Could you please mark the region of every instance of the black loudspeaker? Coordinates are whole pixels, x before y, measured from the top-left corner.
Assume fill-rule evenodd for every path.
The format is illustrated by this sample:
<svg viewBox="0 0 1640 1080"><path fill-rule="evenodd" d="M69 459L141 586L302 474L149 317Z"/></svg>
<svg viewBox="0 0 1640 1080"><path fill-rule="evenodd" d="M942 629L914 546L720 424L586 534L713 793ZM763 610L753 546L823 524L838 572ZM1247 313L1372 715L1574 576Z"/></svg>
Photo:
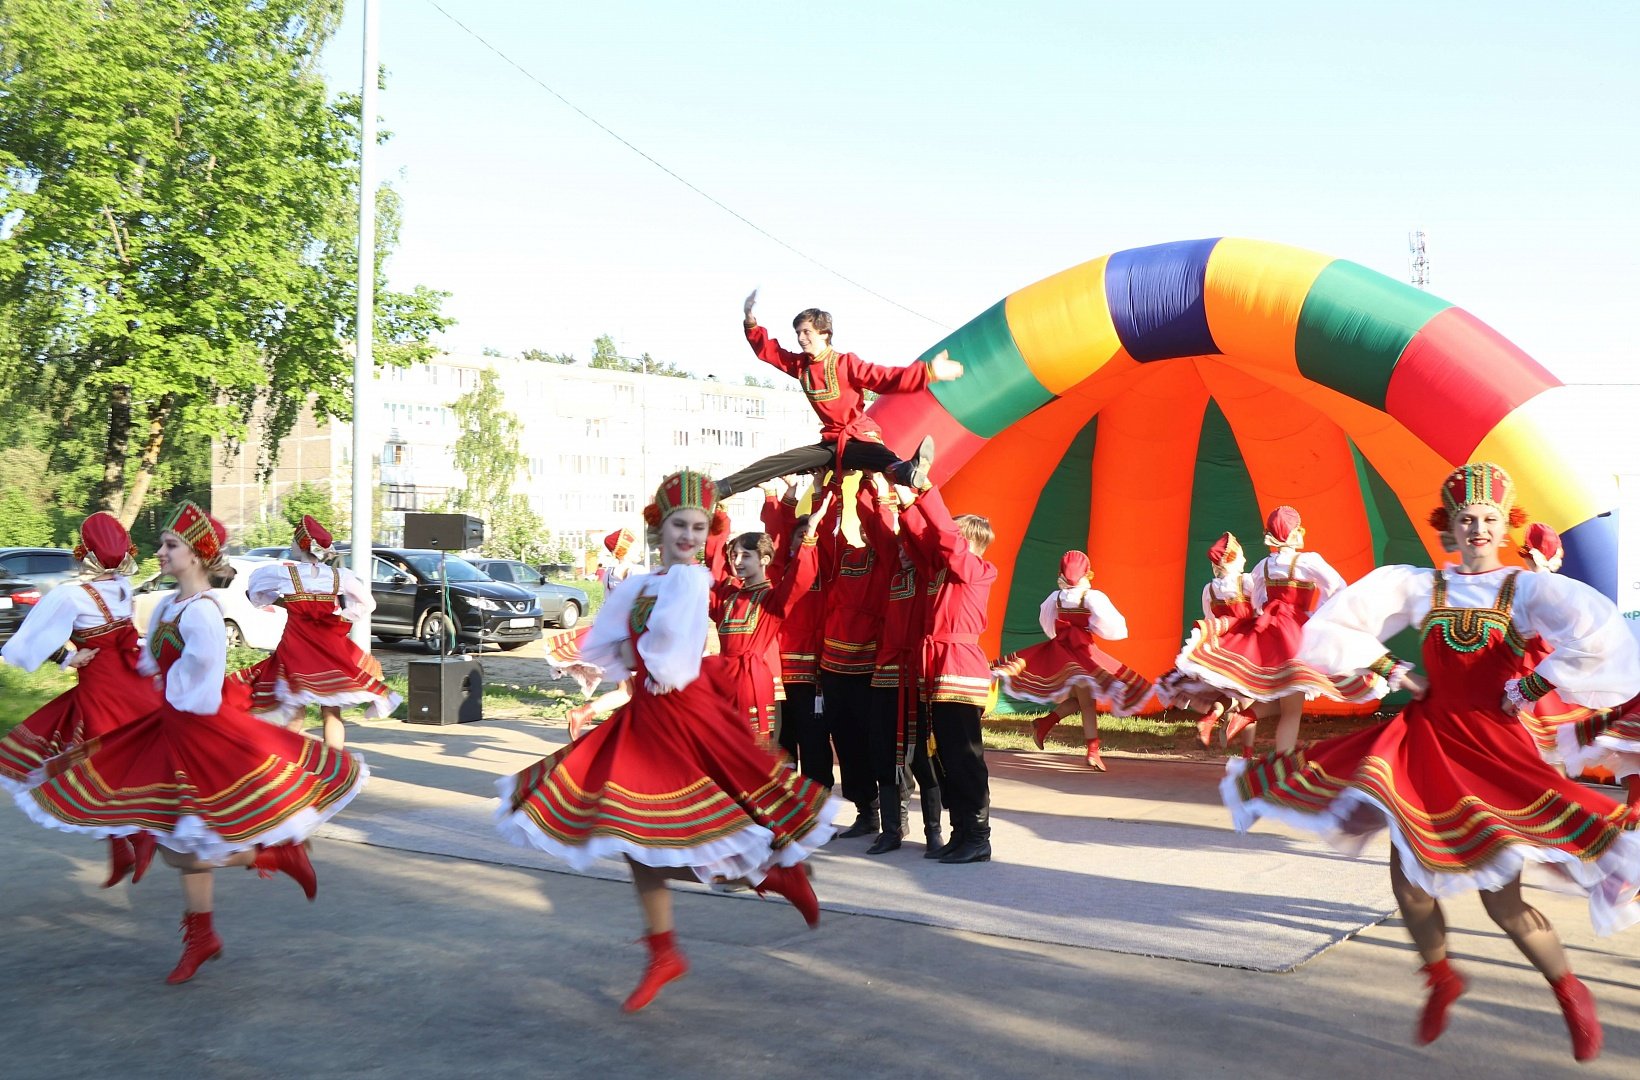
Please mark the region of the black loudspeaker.
<svg viewBox="0 0 1640 1080"><path fill-rule="evenodd" d="M447 657L410 660L408 666L408 709L405 723L435 725L449 725L482 721L483 687L483 669L475 657L461 655Z"/></svg>
<svg viewBox="0 0 1640 1080"><path fill-rule="evenodd" d="M483 543L485 527L483 520L464 514L431 514L407 513L404 517L404 547L409 548L423 548L450 551L462 551L478 547Z"/></svg>

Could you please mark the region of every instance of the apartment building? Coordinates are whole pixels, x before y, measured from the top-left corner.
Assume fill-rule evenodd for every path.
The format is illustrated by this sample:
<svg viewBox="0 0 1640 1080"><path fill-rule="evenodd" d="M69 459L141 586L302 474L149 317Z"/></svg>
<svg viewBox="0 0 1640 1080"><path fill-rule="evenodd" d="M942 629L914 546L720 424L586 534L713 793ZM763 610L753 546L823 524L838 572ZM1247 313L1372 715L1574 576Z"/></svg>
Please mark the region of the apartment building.
<svg viewBox="0 0 1640 1080"><path fill-rule="evenodd" d="M384 543L400 538L404 514L438 507L464 482L452 459L458 431L450 404L478 386L481 371L494 368L509 411L521 418L524 467L514 488L557 535L588 547L617 526L641 528L641 512L661 475L685 465L721 476L774 452L817 440L819 427L804 396L791 384L775 389L497 357L446 354L411 368L383 370L378 377L372 428L376 484L383 509ZM279 465L268 483L258 483L254 474L260 448L254 439L227 461L218 447L212 506L232 531L277 513L279 496L301 482L329 485L339 506L347 505L351 482L351 424L318 423L305 416L282 448ZM754 491L733 498L728 506L737 531L757 528L760 498Z"/></svg>

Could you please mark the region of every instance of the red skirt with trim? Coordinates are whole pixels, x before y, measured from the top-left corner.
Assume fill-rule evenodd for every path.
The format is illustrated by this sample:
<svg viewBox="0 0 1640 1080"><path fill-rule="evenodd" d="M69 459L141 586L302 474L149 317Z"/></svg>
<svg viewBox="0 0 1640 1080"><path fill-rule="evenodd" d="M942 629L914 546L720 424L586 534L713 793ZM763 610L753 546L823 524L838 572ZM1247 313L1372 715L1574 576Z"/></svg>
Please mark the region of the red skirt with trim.
<svg viewBox="0 0 1640 1080"><path fill-rule="evenodd" d="M367 705L366 715L375 718L389 716L403 699L383 682L383 671L377 659L359 649L349 636L350 624L331 613L307 614L302 602L287 605L288 617L282 637L275 651L259 663L229 676L249 687L251 712L280 724L299 717L309 705L332 706Z"/></svg>
<svg viewBox="0 0 1640 1080"><path fill-rule="evenodd" d="M1183 679L1195 680L1244 701L1273 701L1300 693L1308 700L1324 697L1361 704L1382 698L1382 681L1371 675L1355 675L1330 678L1297 657L1307 615L1288 604L1272 604L1258 617L1237 619L1219 618L1199 620L1174 667Z"/></svg>
<svg viewBox="0 0 1640 1080"><path fill-rule="evenodd" d="M1117 715L1128 715L1137 710L1151 690L1151 683L1129 667L1100 649L1093 634L1084 627L1062 625L1054 637L1003 657L992 666L993 675L1000 680L1003 692L1020 699L1051 705L1064 701L1076 686L1086 686Z"/></svg>
<svg viewBox="0 0 1640 1080"><path fill-rule="evenodd" d="M0 787L15 791L29 786L40 778L29 779L48 760L89 739L99 738L162 704L162 697L154 678L135 671L136 631L125 626L88 642L85 647L99 650L90 662L77 670L77 685L52 699L0 739Z"/></svg>
<svg viewBox="0 0 1640 1080"><path fill-rule="evenodd" d="M724 695L726 675L714 658L706 659L700 677L682 689L659 695L650 692L638 674L632 700L580 739L514 776L499 779L498 831L516 844L538 847L582 869L603 857L624 855L646 865L690 868L701 879L749 877L757 881L771 866L796 864L833 835L825 788L783 767L780 758L757 744L747 724Z"/></svg>
<svg viewBox="0 0 1640 1080"><path fill-rule="evenodd" d="M223 706L211 716L182 712L167 703L103 736L91 739L45 763L42 784L15 796L20 807L40 825L67 831L114 837L149 830L168 848L212 860L256 846L301 840L347 804L363 786L369 773L358 755L328 750L322 743L272 725L248 713L249 695L245 685L229 680L224 683Z"/></svg>

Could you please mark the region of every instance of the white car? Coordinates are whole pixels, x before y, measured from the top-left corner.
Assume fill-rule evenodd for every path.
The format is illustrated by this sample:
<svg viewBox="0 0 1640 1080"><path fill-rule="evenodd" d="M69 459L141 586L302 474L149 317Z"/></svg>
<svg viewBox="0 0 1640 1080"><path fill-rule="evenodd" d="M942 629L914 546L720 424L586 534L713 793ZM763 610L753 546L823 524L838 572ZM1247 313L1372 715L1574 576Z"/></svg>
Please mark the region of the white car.
<svg viewBox="0 0 1640 1080"><path fill-rule="evenodd" d="M222 608L230 648L242 645L266 651L274 649L282 636L287 616L283 608L259 608L252 605L246 591L251 573L259 567L282 561L277 559L234 556L228 560L236 572L233 582L227 587L210 591ZM136 585L133 598L133 620L139 632L147 635L152 614L161 600L175 590L175 579L167 575L155 575Z"/></svg>

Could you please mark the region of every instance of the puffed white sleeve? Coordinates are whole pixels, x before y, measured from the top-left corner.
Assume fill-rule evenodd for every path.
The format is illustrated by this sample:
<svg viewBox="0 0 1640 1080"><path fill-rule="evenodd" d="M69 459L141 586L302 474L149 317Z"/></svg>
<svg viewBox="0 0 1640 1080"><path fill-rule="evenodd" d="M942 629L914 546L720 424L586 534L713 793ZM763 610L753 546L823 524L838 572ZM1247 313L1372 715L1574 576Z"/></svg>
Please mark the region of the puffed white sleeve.
<svg viewBox="0 0 1640 1080"><path fill-rule="evenodd" d="M1391 564L1376 569L1352 585L1346 586L1317 609L1303 628L1299 658L1330 675L1349 675L1365 670L1387 653L1383 642L1408 627L1428 610L1432 593L1433 573L1431 569Z"/></svg>
<svg viewBox="0 0 1640 1080"><path fill-rule="evenodd" d="M1343 577L1319 555L1313 552L1306 552L1302 557L1306 569L1316 582L1319 603L1324 603L1346 587Z"/></svg>
<svg viewBox="0 0 1640 1080"><path fill-rule="evenodd" d="M646 590L647 578L630 580L622 587L606 594L593 623L579 647L579 664L600 668L603 678L616 683L631 674L621 657L620 646L628 637L631 612L638 596Z"/></svg>
<svg viewBox="0 0 1640 1080"><path fill-rule="evenodd" d="M1201 602L1203 617L1209 619L1213 617L1212 605L1215 598L1213 585L1211 581L1203 587Z"/></svg>
<svg viewBox="0 0 1640 1080"><path fill-rule="evenodd" d="M1057 613L1060 593L1056 590L1048 595L1039 608L1039 624L1045 637L1052 638L1056 633Z"/></svg>
<svg viewBox="0 0 1640 1080"><path fill-rule="evenodd" d="M1592 708L1612 708L1640 693L1640 648L1615 605L1607 597L1581 581L1553 573L1521 573L1516 579L1516 598L1512 612L1517 628L1524 636L1540 636L1553 650L1534 671L1568 701Z"/></svg>
<svg viewBox="0 0 1640 1080"><path fill-rule="evenodd" d="M1097 637L1113 641L1127 638L1128 630L1124 617L1102 591L1089 589L1085 595L1084 604L1091 615L1089 630Z"/></svg>
<svg viewBox="0 0 1640 1080"><path fill-rule="evenodd" d="M54 653L68 642L77 616L90 607L89 601L84 599L84 590L72 583L66 583L45 594L28 614L14 635L0 650L0 660L28 671L35 671Z"/></svg>
<svg viewBox="0 0 1640 1080"><path fill-rule="evenodd" d="M266 607L273 604L283 593L290 580L288 567L283 563L274 563L256 568L251 574L247 582L246 589L247 598L255 607Z"/></svg>
<svg viewBox="0 0 1640 1080"><path fill-rule="evenodd" d="M1261 559L1254 567L1250 575L1252 585L1250 596L1255 610L1262 611L1267 602L1266 571L1269 559Z"/></svg>
<svg viewBox="0 0 1640 1080"><path fill-rule="evenodd" d="M656 584L656 602L645 629L637 641L637 648L656 688L677 689L687 685L698 676L708 634L711 579L709 570L701 566L673 568L652 581Z"/></svg>
<svg viewBox="0 0 1640 1080"><path fill-rule="evenodd" d="M210 598L202 596L186 604L178 624L183 643L182 656L166 671L165 692L168 702L180 711L208 715L216 712L221 708L223 682L226 674L227 640L223 615L220 608Z"/></svg>
<svg viewBox="0 0 1640 1080"><path fill-rule="evenodd" d="M354 622L375 610L376 603L368 584L364 582L351 569L343 567L339 569L341 603L336 613L347 622Z"/></svg>

